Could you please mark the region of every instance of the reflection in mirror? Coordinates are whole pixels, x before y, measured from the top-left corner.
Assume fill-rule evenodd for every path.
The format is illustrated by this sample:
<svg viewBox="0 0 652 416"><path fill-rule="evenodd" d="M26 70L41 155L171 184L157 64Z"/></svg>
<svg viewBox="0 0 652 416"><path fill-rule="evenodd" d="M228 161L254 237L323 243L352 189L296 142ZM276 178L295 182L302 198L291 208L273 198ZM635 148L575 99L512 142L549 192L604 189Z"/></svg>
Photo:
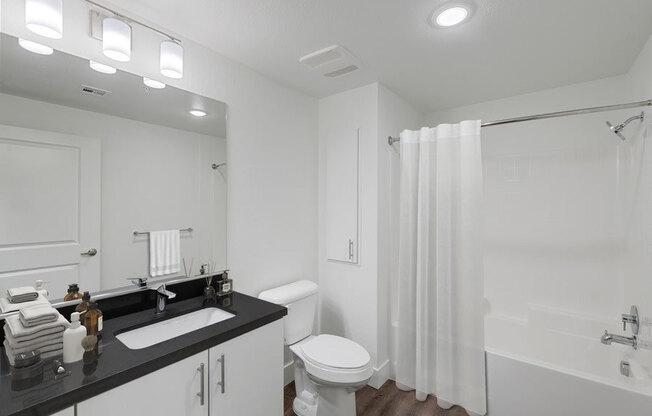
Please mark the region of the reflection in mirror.
<svg viewBox="0 0 652 416"><path fill-rule="evenodd" d="M81 291L107 290L130 285L126 278L152 276L154 268L168 273L160 277L198 275L202 265L210 272L226 269L226 104L175 88L149 82L145 85L142 77L121 71L105 75L90 68L89 61L57 51L50 55L32 53L20 46L16 38L3 34L0 41L0 298L10 287L31 286L38 280L45 281L50 299L63 298L70 283L78 283ZM180 230L180 237L151 248L155 251L179 241L179 253L150 256L150 231Z"/></svg>

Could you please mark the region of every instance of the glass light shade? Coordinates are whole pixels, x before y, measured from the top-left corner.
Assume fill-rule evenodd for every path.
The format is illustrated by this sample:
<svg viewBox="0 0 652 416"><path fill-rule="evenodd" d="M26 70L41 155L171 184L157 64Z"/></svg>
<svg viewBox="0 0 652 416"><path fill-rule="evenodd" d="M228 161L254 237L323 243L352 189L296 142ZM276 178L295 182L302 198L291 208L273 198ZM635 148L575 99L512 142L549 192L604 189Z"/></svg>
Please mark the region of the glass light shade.
<svg viewBox="0 0 652 416"><path fill-rule="evenodd" d="M183 50L182 46L175 42L166 40L161 43L160 48L160 73L165 76L171 78L179 79L183 77Z"/></svg>
<svg viewBox="0 0 652 416"><path fill-rule="evenodd" d="M453 7L446 9L437 15L436 20L436 24L443 27L447 27L456 25L460 23L465 20L469 16L469 12L466 8L462 7Z"/></svg>
<svg viewBox="0 0 652 416"><path fill-rule="evenodd" d="M143 83L147 86L151 88L158 89L162 89L166 87L166 84L162 82L152 79L145 77L143 77Z"/></svg>
<svg viewBox="0 0 652 416"><path fill-rule="evenodd" d="M91 68L96 71L105 74L115 74L117 71L117 69L108 65L104 64L94 61L90 60L89 63L90 68Z"/></svg>
<svg viewBox="0 0 652 416"><path fill-rule="evenodd" d="M131 27L123 21L112 17L108 17L103 20L102 28L103 34L103 52L105 56L120 62L126 62L130 60L131 52Z"/></svg>
<svg viewBox="0 0 652 416"><path fill-rule="evenodd" d="M53 54L53 48L39 43L19 38L18 42L21 47L31 52L43 55L49 55Z"/></svg>
<svg viewBox="0 0 652 416"><path fill-rule="evenodd" d="M25 0L25 25L31 31L45 37L56 39L62 38L63 30L63 0Z"/></svg>

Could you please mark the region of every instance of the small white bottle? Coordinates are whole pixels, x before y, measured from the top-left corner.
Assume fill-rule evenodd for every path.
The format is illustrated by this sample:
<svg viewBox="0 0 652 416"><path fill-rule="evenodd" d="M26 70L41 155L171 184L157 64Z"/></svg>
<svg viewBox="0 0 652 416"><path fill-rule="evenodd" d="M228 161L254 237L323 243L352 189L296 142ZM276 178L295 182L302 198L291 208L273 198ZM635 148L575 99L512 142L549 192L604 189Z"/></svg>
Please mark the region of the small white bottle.
<svg viewBox="0 0 652 416"><path fill-rule="evenodd" d="M70 363L78 361L83 358L84 350L81 344L82 339L87 335L87 331L86 327L80 325L80 314L74 311L71 315L71 326L63 332L63 359L64 363Z"/></svg>

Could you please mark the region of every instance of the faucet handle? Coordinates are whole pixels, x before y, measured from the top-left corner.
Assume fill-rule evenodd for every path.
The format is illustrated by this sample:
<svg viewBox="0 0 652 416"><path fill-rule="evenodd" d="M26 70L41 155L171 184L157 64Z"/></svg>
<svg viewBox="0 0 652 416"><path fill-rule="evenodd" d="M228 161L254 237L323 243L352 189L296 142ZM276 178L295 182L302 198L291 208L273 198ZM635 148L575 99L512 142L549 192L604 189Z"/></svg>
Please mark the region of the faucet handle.
<svg viewBox="0 0 652 416"><path fill-rule="evenodd" d="M629 323L631 327L633 335L637 335L639 330L639 317L637 307L633 304L630 309L630 314L622 314L621 319L623 323L623 331L625 331L627 323Z"/></svg>
<svg viewBox="0 0 652 416"><path fill-rule="evenodd" d="M132 282L135 285L139 287L143 287L145 286L148 279L147 277L135 277L133 278L126 278L126 280L128 280Z"/></svg>

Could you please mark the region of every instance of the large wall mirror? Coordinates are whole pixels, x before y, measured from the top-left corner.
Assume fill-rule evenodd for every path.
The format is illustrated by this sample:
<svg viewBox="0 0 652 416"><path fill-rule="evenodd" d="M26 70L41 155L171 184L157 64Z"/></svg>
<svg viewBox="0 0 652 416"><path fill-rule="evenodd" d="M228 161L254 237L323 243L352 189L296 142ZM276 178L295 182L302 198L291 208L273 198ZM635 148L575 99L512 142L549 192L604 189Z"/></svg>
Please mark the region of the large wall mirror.
<svg viewBox="0 0 652 416"><path fill-rule="evenodd" d="M160 89L144 85L142 77L121 71L111 74L100 73L90 68L88 60L57 51L50 55L32 53L19 46L18 39L2 33L0 43L0 297L11 287L33 285L36 280L45 281L51 299L63 298L69 283L79 283L80 290L101 291L130 285L126 278L143 277L150 275L148 232L179 229L182 266L179 272L168 276L198 275L202 264L213 273L226 269L226 182L228 165L226 159L226 104L168 86ZM190 114L190 110L201 110L207 115L200 117Z"/></svg>

